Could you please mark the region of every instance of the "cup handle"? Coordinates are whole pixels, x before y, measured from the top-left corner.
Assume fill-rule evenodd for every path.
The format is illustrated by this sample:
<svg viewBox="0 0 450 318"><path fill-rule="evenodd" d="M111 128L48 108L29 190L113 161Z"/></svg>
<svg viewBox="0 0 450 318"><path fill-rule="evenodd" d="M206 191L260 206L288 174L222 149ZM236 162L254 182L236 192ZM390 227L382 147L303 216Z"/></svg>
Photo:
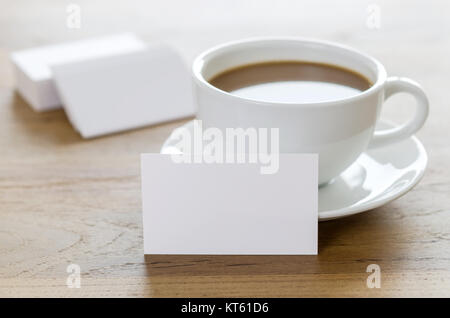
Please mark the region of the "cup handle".
<svg viewBox="0 0 450 318"><path fill-rule="evenodd" d="M403 125L393 128L379 131L375 131L372 139L369 145L369 148L375 148L384 146L405 139L412 135L422 127L428 115L429 109L429 104L428 99L420 85L412 80L407 78L395 77L389 77L386 81L384 89L385 89L385 100L396 93L405 92L410 94L416 98L416 110L413 118Z"/></svg>

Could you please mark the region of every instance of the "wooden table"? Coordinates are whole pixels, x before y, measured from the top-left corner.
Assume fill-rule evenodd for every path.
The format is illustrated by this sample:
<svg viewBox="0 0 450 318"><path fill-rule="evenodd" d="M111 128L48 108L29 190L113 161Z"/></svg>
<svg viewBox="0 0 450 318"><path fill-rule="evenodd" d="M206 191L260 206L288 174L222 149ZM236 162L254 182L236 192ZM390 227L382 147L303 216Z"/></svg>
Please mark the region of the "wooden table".
<svg viewBox="0 0 450 318"><path fill-rule="evenodd" d="M159 2L129 1L116 4L105 1L78 1L82 10L81 29L66 28L66 3L57 4L49 0L36 2L0 0L0 296L156 296L246 296L250 297L265 296L450 296L450 129L449 83L450 65L449 1L416 1L405 6L397 2L379 1L381 28L370 28L365 24L372 11L365 2L223 1L169 1ZM258 35L293 35L323 38L354 46L379 58L391 74L411 77L420 82L428 93L431 104L430 118L418 135L429 153L429 166L421 183L400 199L372 211L342 219L319 224L319 256L143 256L139 164L139 153L158 152L164 140L182 121L84 141L72 128L62 110L36 114L14 91L14 80L7 54L14 50L124 30L134 31L147 40L161 38L177 46L188 60L207 47L224 41ZM409 116L411 99L400 96L389 101L382 116L401 122ZM381 267L382 281L380 290L366 288L366 267L373 262ZM81 267L81 289L66 288L67 266L73 262Z"/></svg>

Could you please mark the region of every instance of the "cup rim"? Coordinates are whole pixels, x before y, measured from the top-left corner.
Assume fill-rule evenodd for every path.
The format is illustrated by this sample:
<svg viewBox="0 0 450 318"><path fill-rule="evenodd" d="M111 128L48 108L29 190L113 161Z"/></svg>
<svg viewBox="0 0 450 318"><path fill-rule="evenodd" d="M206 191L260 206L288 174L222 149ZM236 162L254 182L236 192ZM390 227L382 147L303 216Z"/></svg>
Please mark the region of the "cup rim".
<svg viewBox="0 0 450 318"><path fill-rule="evenodd" d="M267 106L303 107L312 106L329 106L343 103L356 101L362 99L379 91L383 86L386 80L387 76L385 68L378 60L367 54L351 47L335 42L311 38L284 36L277 36L275 37L255 37L232 41L217 45L203 52L196 57L192 65L192 72L195 82L202 87L213 91L225 97L253 104ZM321 45L330 46L356 54L362 57L375 65L376 71L376 79L371 87L355 95L348 97L327 101L310 102L306 103L298 102L278 102L259 100L242 97L222 90L209 83L203 76L202 72L205 66L207 58L213 54L225 50L230 47L235 46L242 45L254 42L268 42L270 41L301 42Z"/></svg>

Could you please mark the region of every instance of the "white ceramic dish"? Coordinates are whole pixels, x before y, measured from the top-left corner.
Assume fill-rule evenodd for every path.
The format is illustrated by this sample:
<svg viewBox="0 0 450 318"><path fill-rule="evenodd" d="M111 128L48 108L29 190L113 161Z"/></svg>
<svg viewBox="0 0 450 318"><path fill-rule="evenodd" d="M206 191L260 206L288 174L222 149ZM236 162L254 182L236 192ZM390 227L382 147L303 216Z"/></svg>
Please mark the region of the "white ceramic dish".
<svg viewBox="0 0 450 318"><path fill-rule="evenodd" d="M374 58L352 48L326 41L292 37L262 37L242 40L223 44L210 49L199 55L193 63L192 71L197 108L197 118L201 120L204 128L216 128L225 132L226 128L232 127L279 128L279 151L283 153L319 153L319 184L325 185L342 173L366 150L386 146L410 137L421 128L427 118L429 105L425 92L418 83L403 77L388 76L382 64ZM367 78L372 84L369 88L355 95L344 98L318 101L277 102L246 98L219 89L208 82L215 76L232 68L250 64L274 61L292 61L294 60L333 65L356 72ZM374 130L385 100L398 93L407 93L416 99L415 109L404 124L385 131Z"/></svg>
<svg viewBox="0 0 450 318"><path fill-rule="evenodd" d="M427 163L427 154L422 144L414 135L404 140L381 148L371 149L363 153L349 168L327 185L319 188L319 220L324 221L347 216L374 209L396 199L410 190L419 182L425 170ZM161 153L170 154L180 151L174 147L177 141L170 136L161 148ZM390 128L395 126L381 121L376 128ZM187 128L192 128L192 122L183 125Z"/></svg>

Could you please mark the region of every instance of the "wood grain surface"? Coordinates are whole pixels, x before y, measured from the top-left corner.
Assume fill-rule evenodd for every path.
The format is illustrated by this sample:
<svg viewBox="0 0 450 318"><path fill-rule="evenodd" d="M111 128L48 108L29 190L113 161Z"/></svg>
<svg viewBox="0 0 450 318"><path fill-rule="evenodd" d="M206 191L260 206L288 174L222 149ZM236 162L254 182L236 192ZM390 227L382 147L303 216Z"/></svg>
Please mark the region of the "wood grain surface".
<svg viewBox="0 0 450 318"><path fill-rule="evenodd" d="M449 104L450 44L449 1L411 1L406 5L399 1L176 1L57 1L0 0L0 297L36 297L55 296L73 297L184 296L263 297L344 296L364 297L391 296L450 296L450 108ZM14 90L15 81L8 57L10 51L120 31L133 31L146 40L163 39L177 46L189 63L196 54L212 45L230 40L259 35L290 35L314 37L336 41L356 47L380 59L390 74L411 77L422 84L431 102L430 118L418 135L429 153L429 166L421 183L401 198L375 210L343 219L319 224L319 256L143 256L139 165L139 155L143 152L157 152L172 129L185 122L181 121L85 141L74 131L62 110L36 114ZM397 96L387 103L382 116L401 123L407 119L413 107L408 96ZM66 28L66 5L73 2L78 3L82 10L80 29ZM81 289L66 288L67 266L73 263L81 266ZM378 264L381 268L381 289L369 289L366 285L368 264ZM380 29L367 27L370 3L376 3L380 11Z"/></svg>

